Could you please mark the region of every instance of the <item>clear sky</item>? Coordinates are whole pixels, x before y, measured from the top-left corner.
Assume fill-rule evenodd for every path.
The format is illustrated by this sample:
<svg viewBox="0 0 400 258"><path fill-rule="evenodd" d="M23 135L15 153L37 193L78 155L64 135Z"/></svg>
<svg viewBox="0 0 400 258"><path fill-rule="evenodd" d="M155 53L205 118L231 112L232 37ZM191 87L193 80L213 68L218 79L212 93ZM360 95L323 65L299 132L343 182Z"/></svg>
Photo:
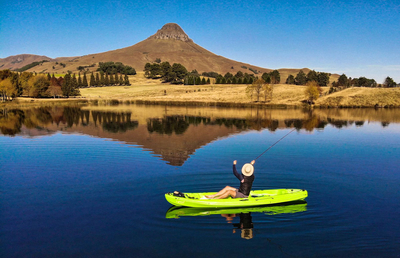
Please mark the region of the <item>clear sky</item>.
<svg viewBox="0 0 400 258"><path fill-rule="evenodd" d="M24 53L29 54L44 55L52 58L64 56L78 56L108 51L133 45L152 35L166 23L173 22L179 24L194 42L214 53L231 59L267 68L309 68L319 71L335 73L344 73L348 76L374 78L379 84L388 76L392 77L396 82L400 83L400 0L394 1L375 0L371 1L334 0L330 1L259 1L249 0L211 1L207 0L131 1L112 1L98 0L94 1L74 0L64 1L38 0L34 1L0 0L0 58Z"/></svg>

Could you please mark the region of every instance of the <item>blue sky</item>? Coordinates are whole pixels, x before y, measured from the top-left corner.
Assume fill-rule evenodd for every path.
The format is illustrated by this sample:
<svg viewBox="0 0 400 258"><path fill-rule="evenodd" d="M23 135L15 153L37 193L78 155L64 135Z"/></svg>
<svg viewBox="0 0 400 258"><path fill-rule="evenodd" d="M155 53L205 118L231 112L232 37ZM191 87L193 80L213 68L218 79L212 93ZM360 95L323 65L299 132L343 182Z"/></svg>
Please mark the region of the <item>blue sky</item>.
<svg viewBox="0 0 400 258"><path fill-rule="evenodd" d="M388 75L400 83L400 1L272 1L235 0L227 1L153 1L85 1L81 0L57 1L6 1L0 0L0 58L25 53L30 54L45 55L53 58L64 56L77 56L108 51L133 45L152 35L166 23L173 22L179 24L194 42L216 54L232 59L267 68L301 68L306 67L320 71L344 74L353 77L363 76L374 79L380 84Z"/></svg>

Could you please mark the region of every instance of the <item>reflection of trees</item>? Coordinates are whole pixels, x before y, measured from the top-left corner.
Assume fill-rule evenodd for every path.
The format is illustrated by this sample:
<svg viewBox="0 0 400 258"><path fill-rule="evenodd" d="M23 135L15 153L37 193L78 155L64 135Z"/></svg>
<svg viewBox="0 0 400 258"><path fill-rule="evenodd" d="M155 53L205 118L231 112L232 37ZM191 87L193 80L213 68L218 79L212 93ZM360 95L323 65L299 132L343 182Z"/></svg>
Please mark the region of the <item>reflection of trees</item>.
<svg viewBox="0 0 400 258"><path fill-rule="evenodd" d="M302 119L291 119L279 120L272 117L272 113L266 110L255 110L252 116L245 118L215 118L200 116L176 115L166 116L162 118L151 118L147 119L147 128L150 133L156 132L162 134L184 134L190 125L199 125L224 126L231 129L246 130L250 129L257 130L267 129L271 131L286 127L299 130L303 129L309 131L319 128L324 129L328 123L337 128L354 125L358 127L364 125L365 121L339 119L334 116L323 117L314 112L306 111ZM138 128L138 121L131 121L131 113L125 112L95 111L83 110L77 106L70 106L68 107L41 107L22 110L15 109L9 110L0 110L0 125L1 133L8 135L14 135L20 132L22 124L31 129L37 129L41 130L49 125L55 123L58 127L61 122L67 127L80 126L98 125L102 126L103 130L114 133L124 132ZM381 126L386 127L390 123L382 119Z"/></svg>
<svg viewBox="0 0 400 258"><path fill-rule="evenodd" d="M176 134L182 134L186 131L189 126L189 122L185 121L189 119L187 119L183 116L166 116L163 118L151 118L147 120L147 128L150 133L156 132L160 134L166 134L170 135L174 132ZM198 124L199 120L195 119L190 121L194 122L192 123Z"/></svg>
<svg viewBox="0 0 400 258"><path fill-rule="evenodd" d="M132 130L138 127L138 122L136 121L131 121L131 113L124 113L108 112L92 111L92 116L95 124L96 126L98 121L101 125L102 123L102 128L106 131L114 133L125 132L129 130ZM85 118L90 116L85 114Z"/></svg>
<svg viewBox="0 0 400 258"><path fill-rule="evenodd" d="M355 121L355 125L358 127L360 127L364 125L364 121Z"/></svg>
<svg viewBox="0 0 400 258"><path fill-rule="evenodd" d="M0 130L2 134L7 135L14 136L21 131L21 127L24 120L25 115L23 111L17 109L11 110L9 110L9 111L5 109L0 111Z"/></svg>
<svg viewBox="0 0 400 258"><path fill-rule="evenodd" d="M81 108L77 107L66 107L65 106L63 115L66 121L68 127L72 127L75 123L76 126L79 125L79 122L81 114Z"/></svg>
<svg viewBox="0 0 400 258"><path fill-rule="evenodd" d="M332 125L337 128L347 127L349 125L349 121L335 119L333 118L327 118L328 123Z"/></svg>
<svg viewBox="0 0 400 258"><path fill-rule="evenodd" d="M255 117L257 118L248 118L246 121L248 129L249 128L256 130L261 130L267 128L271 131L276 131L276 130L279 126L279 121L274 119L263 119L259 117Z"/></svg>
<svg viewBox="0 0 400 258"><path fill-rule="evenodd" d="M137 126L138 128L138 122L136 121L130 122L132 121L130 121L122 123L114 122L103 123L103 129L109 132L116 133L122 132L126 132L127 130L131 130L136 128Z"/></svg>
<svg viewBox="0 0 400 258"><path fill-rule="evenodd" d="M88 126L90 121L90 111L81 109L80 107L41 107L37 108L32 108L25 110L14 109L9 111L5 110L0 111L0 124L1 132L5 135L14 135L21 131L21 126L24 125L30 129L36 128L37 129L42 129L48 125L54 123L58 125L61 122L69 127L81 125L84 126ZM138 126L138 121L131 121L131 113L102 112L92 111L92 116L95 123L99 122L105 131L114 132L125 132L128 130L132 130Z"/></svg>
<svg viewBox="0 0 400 258"><path fill-rule="evenodd" d="M52 123L53 121L52 115L49 113L50 108L42 107L38 108L33 108L25 111L25 115L24 124L27 128L41 128L47 125Z"/></svg>

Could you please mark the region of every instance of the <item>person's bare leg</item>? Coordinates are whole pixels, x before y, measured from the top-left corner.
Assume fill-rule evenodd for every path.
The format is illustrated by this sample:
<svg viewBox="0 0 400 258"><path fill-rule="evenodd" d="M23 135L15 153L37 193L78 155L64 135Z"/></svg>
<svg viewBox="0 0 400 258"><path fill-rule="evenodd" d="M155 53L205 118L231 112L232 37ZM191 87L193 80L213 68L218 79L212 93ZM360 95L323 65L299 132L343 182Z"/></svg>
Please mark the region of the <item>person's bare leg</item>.
<svg viewBox="0 0 400 258"><path fill-rule="evenodd" d="M216 199L223 199L228 197L229 196L233 197L234 199L236 196L236 188L233 192L233 190L229 190L227 191L223 194L215 198Z"/></svg>
<svg viewBox="0 0 400 258"><path fill-rule="evenodd" d="M217 193L212 195L208 195L204 197L211 198L213 198L217 196L219 196L223 194L227 191L236 191L236 188L230 187L231 186L227 186L221 190Z"/></svg>

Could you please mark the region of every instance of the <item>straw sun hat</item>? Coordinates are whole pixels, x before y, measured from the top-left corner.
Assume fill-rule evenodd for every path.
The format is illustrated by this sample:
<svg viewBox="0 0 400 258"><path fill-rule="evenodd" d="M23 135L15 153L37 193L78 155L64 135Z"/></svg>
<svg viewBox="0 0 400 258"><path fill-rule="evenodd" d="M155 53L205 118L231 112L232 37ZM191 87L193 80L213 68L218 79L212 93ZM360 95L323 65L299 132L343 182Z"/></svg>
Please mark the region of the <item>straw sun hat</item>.
<svg viewBox="0 0 400 258"><path fill-rule="evenodd" d="M251 176L253 174L254 170L254 168L252 164L248 163L247 163L243 165L242 170L242 174L246 176Z"/></svg>

